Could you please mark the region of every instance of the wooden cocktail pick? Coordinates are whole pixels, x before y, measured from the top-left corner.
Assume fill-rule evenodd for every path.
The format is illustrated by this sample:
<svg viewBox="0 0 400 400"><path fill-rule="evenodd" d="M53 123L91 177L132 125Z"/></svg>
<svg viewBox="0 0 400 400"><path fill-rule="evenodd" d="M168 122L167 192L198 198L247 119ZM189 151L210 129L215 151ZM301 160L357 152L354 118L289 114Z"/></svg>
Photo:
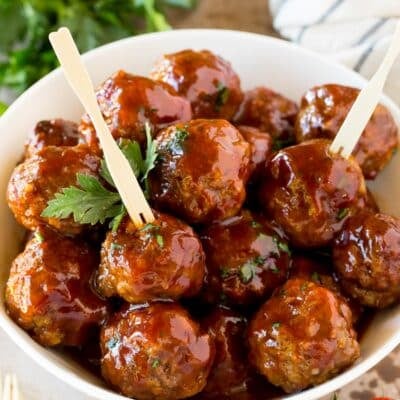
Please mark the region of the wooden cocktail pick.
<svg viewBox="0 0 400 400"><path fill-rule="evenodd" d="M391 44L380 66L368 83L360 92L330 147L330 151L336 153L340 153L343 157L348 158L353 151L360 137L375 109L379 102L385 82L391 69L393 64L400 52L400 21L396 27Z"/></svg>
<svg viewBox="0 0 400 400"><path fill-rule="evenodd" d="M154 216L128 161L119 148L111 134L98 106L94 88L87 70L82 61L76 45L69 30L63 27L56 32L50 33L49 39L60 63L68 82L81 102L92 121L102 148L107 165L116 187L127 210L134 224L138 227L154 221Z"/></svg>

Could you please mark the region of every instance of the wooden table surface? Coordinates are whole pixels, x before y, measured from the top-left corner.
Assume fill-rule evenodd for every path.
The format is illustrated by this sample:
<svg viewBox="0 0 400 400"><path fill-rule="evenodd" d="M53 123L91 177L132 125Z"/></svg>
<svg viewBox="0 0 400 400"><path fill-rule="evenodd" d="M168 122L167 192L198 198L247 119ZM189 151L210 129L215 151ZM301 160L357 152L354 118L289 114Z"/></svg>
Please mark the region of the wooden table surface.
<svg viewBox="0 0 400 400"><path fill-rule="evenodd" d="M267 0L200 0L197 9L193 12L174 11L169 14L172 25L176 28L220 28L241 30L277 36L272 27ZM26 400L88 400L91 398L80 394L47 373L28 358L0 331L0 371L13 371L18 374ZM390 397L394 400L400 400L400 348L376 367L359 379L342 389L338 394L338 400L371 400L376 396L385 396ZM323 400L330 400L333 396L328 396Z"/></svg>

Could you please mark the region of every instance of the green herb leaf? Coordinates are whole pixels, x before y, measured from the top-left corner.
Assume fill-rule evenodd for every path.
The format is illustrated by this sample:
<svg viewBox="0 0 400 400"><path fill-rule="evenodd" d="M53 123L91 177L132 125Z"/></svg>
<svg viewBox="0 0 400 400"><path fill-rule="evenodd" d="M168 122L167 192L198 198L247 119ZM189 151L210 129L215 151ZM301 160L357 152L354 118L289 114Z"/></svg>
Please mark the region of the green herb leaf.
<svg viewBox="0 0 400 400"><path fill-rule="evenodd" d="M278 236L274 236L273 239L273 240L277 246L279 251L285 252L286 253L290 256L291 255L291 251L287 243L281 241L281 240Z"/></svg>
<svg viewBox="0 0 400 400"><path fill-rule="evenodd" d="M144 232L156 229L156 230L159 229L159 226L155 225L151 223L148 223L145 225L141 228L140 227L140 231L144 231Z"/></svg>
<svg viewBox="0 0 400 400"><path fill-rule="evenodd" d="M114 243L111 243L110 247L111 251L119 250L123 248L123 246L117 243L113 242Z"/></svg>
<svg viewBox="0 0 400 400"><path fill-rule="evenodd" d="M314 271L311 276L311 278L314 282L319 283L321 283L321 279L319 273L315 271Z"/></svg>
<svg viewBox="0 0 400 400"><path fill-rule="evenodd" d="M229 99L230 93L229 89L222 83L218 81L217 90L217 94L215 103L215 107L217 111L218 111L226 104Z"/></svg>
<svg viewBox="0 0 400 400"><path fill-rule="evenodd" d="M136 141L124 139L119 141L119 146L122 152L128 161L136 177L138 177L143 169L144 162L141 154L141 150L139 145ZM104 159L101 161L100 174L111 186L115 187L115 185L112 178L105 160Z"/></svg>
<svg viewBox="0 0 400 400"><path fill-rule="evenodd" d="M147 121L145 125L146 141L147 139L146 155L145 159L142 163L141 167L142 177L142 181L146 181L149 173L155 166L156 161L158 156L156 147L156 143L155 143L152 138L150 125Z"/></svg>
<svg viewBox="0 0 400 400"><path fill-rule="evenodd" d="M39 232L37 231L34 233L34 237L37 242L42 243L43 243L44 239L43 235Z"/></svg>
<svg viewBox="0 0 400 400"><path fill-rule="evenodd" d="M272 325L272 329L275 330L277 330L280 326L281 325L280 322L274 322Z"/></svg>
<svg viewBox="0 0 400 400"><path fill-rule="evenodd" d="M341 209L340 209L338 213L337 218L339 221L344 219L348 214L349 212L349 208L343 208Z"/></svg>
<svg viewBox="0 0 400 400"><path fill-rule="evenodd" d="M152 361L151 366L153 368L157 368L159 366L161 361L159 360L161 359L156 358Z"/></svg>
<svg viewBox="0 0 400 400"><path fill-rule="evenodd" d="M48 40L48 33L57 30L59 26L66 26L70 29L79 48L83 52L103 44L136 34L146 31L154 31L171 29L162 11L167 6L188 8L194 6L194 2L189 0L134 0L130 1L108 0L89 1L85 0L56 0L52 1L38 0L0 0L0 26L4 28L0 30L0 51L6 58L0 62L0 85L4 85L14 89L18 93L24 90L37 80L57 66L57 60Z"/></svg>
<svg viewBox="0 0 400 400"><path fill-rule="evenodd" d="M7 110L8 106L4 103L0 101L0 116Z"/></svg>
<svg viewBox="0 0 400 400"><path fill-rule="evenodd" d="M182 155L184 151L184 150L183 146L184 142L189 135L189 134L186 127L182 128L177 128L174 133L173 137L169 141L167 144L167 148L172 154L177 155Z"/></svg>
<svg viewBox="0 0 400 400"><path fill-rule="evenodd" d="M253 220L252 222L251 220L251 227L256 228L261 228L262 226L261 224Z"/></svg>
<svg viewBox="0 0 400 400"><path fill-rule="evenodd" d="M226 267L220 267L220 275L222 279L225 279L231 276L232 274L230 269Z"/></svg>
<svg viewBox="0 0 400 400"><path fill-rule="evenodd" d="M158 244L160 248L163 248L164 246L164 240L162 235L158 234L157 233L155 237Z"/></svg>
<svg viewBox="0 0 400 400"><path fill-rule="evenodd" d="M118 193L108 191L99 181L98 179L92 176L81 174L77 174L77 180L80 188L72 186L64 189L59 193L56 194L54 199L49 201L47 206L44 210L41 215L48 218L59 218L64 219L73 216L75 222L94 225L98 223L103 224L106 220L120 215L121 211L121 200Z"/></svg>
<svg viewBox="0 0 400 400"><path fill-rule="evenodd" d="M239 273L240 279L242 283L246 284L250 282L253 278L255 274L255 272L256 264L252 261L248 261L240 267Z"/></svg>

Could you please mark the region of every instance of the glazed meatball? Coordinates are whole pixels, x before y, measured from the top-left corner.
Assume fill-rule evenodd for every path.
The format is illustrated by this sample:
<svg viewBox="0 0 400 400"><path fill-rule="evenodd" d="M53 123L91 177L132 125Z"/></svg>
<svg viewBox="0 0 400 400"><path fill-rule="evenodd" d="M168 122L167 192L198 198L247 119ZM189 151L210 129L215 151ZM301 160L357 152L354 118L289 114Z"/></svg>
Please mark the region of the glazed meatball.
<svg viewBox="0 0 400 400"><path fill-rule="evenodd" d="M346 292L362 304L366 306L381 308L386 307L400 300L400 220L383 214L362 213L347 220L342 230L334 241L333 250L333 257L335 268L340 278L340 282Z"/></svg>
<svg viewBox="0 0 400 400"><path fill-rule="evenodd" d="M125 219L116 232L109 232L102 246L100 267L96 279L97 289L99 293L106 297L117 295L129 302L136 303L143 302L157 298L166 298L175 299L193 296L200 291L205 273L205 258L200 241L190 227L174 217L155 212L155 222L138 229L134 225L129 218Z"/></svg>
<svg viewBox="0 0 400 400"><path fill-rule="evenodd" d="M328 246L347 218L357 212L360 207L364 207L366 192L365 182L359 166L353 158L346 159L329 151L330 141L322 139L317 139L281 150L267 164L265 174L260 191L261 205L284 230L289 236L294 245L305 248Z"/></svg>
<svg viewBox="0 0 400 400"><path fill-rule="evenodd" d="M204 230L201 236L206 256L208 273L206 286L204 290L205 299L210 302L221 300L236 304L250 304L261 300L287 279L290 262L290 250L281 230L262 216L245 210L239 215L218 223L214 223Z"/></svg>
<svg viewBox="0 0 400 400"><path fill-rule="evenodd" d="M311 386L319 384L329 379L354 362L360 355L359 345L356 339L356 335L351 326L351 312L347 305L328 289L309 281L301 279L289 279L282 288L276 290L273 296L264 304L251 321L249 327L250 360L267 379L273 384L281 387L288 393L296 392Z"/></svg>
<svg viewBox="0 0 400 400"><path fill-rule="evenodd" d="M209 120L197 119L185 124L178 124L170 127L160 132L156 139L156 144L159 157L155 168L149 175L149 185L151 198L156 206L176 214L189 223L206 223L235 215L240 209L246 197L245 186L248 180L250 156L250 147L235 127L225 120Z"/></svg>
<svg viewBox="0 0 400 400"><path fill-rule="evenodd" d="M243 98L243 94L240 85L240 80L237 74L233 70L229 62L214 54L206 50L200 51L184 50L176 53L165 55L155 66L150 76L156 80L164 82L170 85L181 95L188 99L191 104L194 118L221 118L229 120L234 116Z"/></svg>
<svg viewBox="0 0 400 400"><path fill-rule="evenodd" d="M101 345L102 355L101 368L103 377L124 395L141 400L176 400L192 396L199 392L205 387L214 357L214 345L209 335L201 333L198 324L193 321L188 314L181 306L171 303L154 303L150 305L141 305L131 306L114 315L104 326L101 333Z"/></svg>
<svg viewBox="0 0 400 400"><path fill-rule="evenodd" d="M274 148L279 149L287 146L295 142L294 130L294 126L298 110L297 104L284 96L265 87L259 87L245 93L245 98L234 121L239 124L248 125L256 127L262 131L268 132L272 137L274 141Z"/></svg>
<svg viewBox="0 0 400 400"><path fill-rule="evenodd" d="M329 84L315 87L307 91L301 101L301 106L296 123L296 137L298 142L316 138L324 138L333 139L337 133L359 93L359 89L335 84ZM366 179L374 179L378 173L382 170L391 158L398 145L398 131L396 123L388 109L380 103L375 110L358 143L353 152L354 157L360 165Z"/></svg>
<svg viewBox="0 0 400 400"><path fill-rule="evenodd" d="M228 397L242 392L246 392L251 375L250 369L247 360L247 349L243 344L245 341L245 333L247 325L246 319L239 314L225 307L219 306L209 315L203 320L201 325L208 333L214 341L216 350L214 363L209 376L207 384L203 392L205 398L224 396Z"/></svg>
<svg viewBox="0 0 400 400"><path fill-rule="evenodd" d="M104 118L107 123L114 138L124 138L138 141L142 146L145 142L145 123L148 122L154 132L173 123L190 120L192 115L189 102L177 94L169 85L143 77L132 75L123 71L119 71L105 81L97 91L97 99ZM94 149L99 149L97 136L88 115L84 115L81 122L80 129L88 144Z"/></svg>
<svg viewBox="0 0 400 400"><path fill-rule="evenodd" d="M334 272L331 258L321 257L314 257L299 255L295 255L292 261L292 265L290 271L290 278L299 278L314 282L327 288L334 293L348 305L352 313L353 323L357 323L360 319L364 310L362 306L356 301L343 292L338 279Z"/></svg>
<svg viewBox="0 0 400 400"><path fill-rule="evenodd" d="M34 230L43 223L64 234L71 235L81 233L86 226L76 223L72 218L62 219L42 216L42 213L47 206L48 201L53 199L61 189L71 186L77 186L77 173L96 176L100 163L100 159L92 153L87 146L81 145L73 147L59 147L51 146L45 147L36 154L15 168L8 185L7 194L8 205L19 223L29 230Z"/></svg>
<svg viewBox="0 0 400 400"><path fill-rule="evenodd" d="M77 124L73 122L61 119L55 119L51 120L46 120L38 122L34 128L30 133L27 141L25 145L25 158L28 158L39 152L41 149L47 146L74 146L79 143L80 137Z"/></svg>
<svg viewBox="0 0 400 400"><path fill-rule="evenodd" d="M106 303L99 299L91 289L89 282L92 274L98 263L98 257L95 251L82 242L59 236L54 232L40 229L27 244L24 251L14 260L7 283L5 296L7 309L12 319L24 329L31 333L34 339L44 346L55 346L59 345L74 346L81 346L92 333L105 319L107 315L107 308Z"/></svg>
<svg viewBox="0 0 400 400"><path fill-rule="evenodd" d="M237 128L244 138L250 145L251 149L251 156L249 168L251 176L250 181L257 181L259 177L263 172L265 163L272 155L273 142L271 137L268 133L260 131L256 128L249 126L239 125Z"/></svg>

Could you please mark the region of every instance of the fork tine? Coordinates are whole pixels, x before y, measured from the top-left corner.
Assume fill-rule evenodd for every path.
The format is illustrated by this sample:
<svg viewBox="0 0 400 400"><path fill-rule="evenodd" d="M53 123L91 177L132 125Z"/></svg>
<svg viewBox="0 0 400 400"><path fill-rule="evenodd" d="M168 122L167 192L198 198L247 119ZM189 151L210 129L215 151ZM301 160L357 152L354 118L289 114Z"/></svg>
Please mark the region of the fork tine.
<svg viewBox="0 0 400 400"><path fill-rule="evenodd" d="M12 374L12 395L10 399L11 400L19 400L20 398L18 383L16 373Z"/></svg>

